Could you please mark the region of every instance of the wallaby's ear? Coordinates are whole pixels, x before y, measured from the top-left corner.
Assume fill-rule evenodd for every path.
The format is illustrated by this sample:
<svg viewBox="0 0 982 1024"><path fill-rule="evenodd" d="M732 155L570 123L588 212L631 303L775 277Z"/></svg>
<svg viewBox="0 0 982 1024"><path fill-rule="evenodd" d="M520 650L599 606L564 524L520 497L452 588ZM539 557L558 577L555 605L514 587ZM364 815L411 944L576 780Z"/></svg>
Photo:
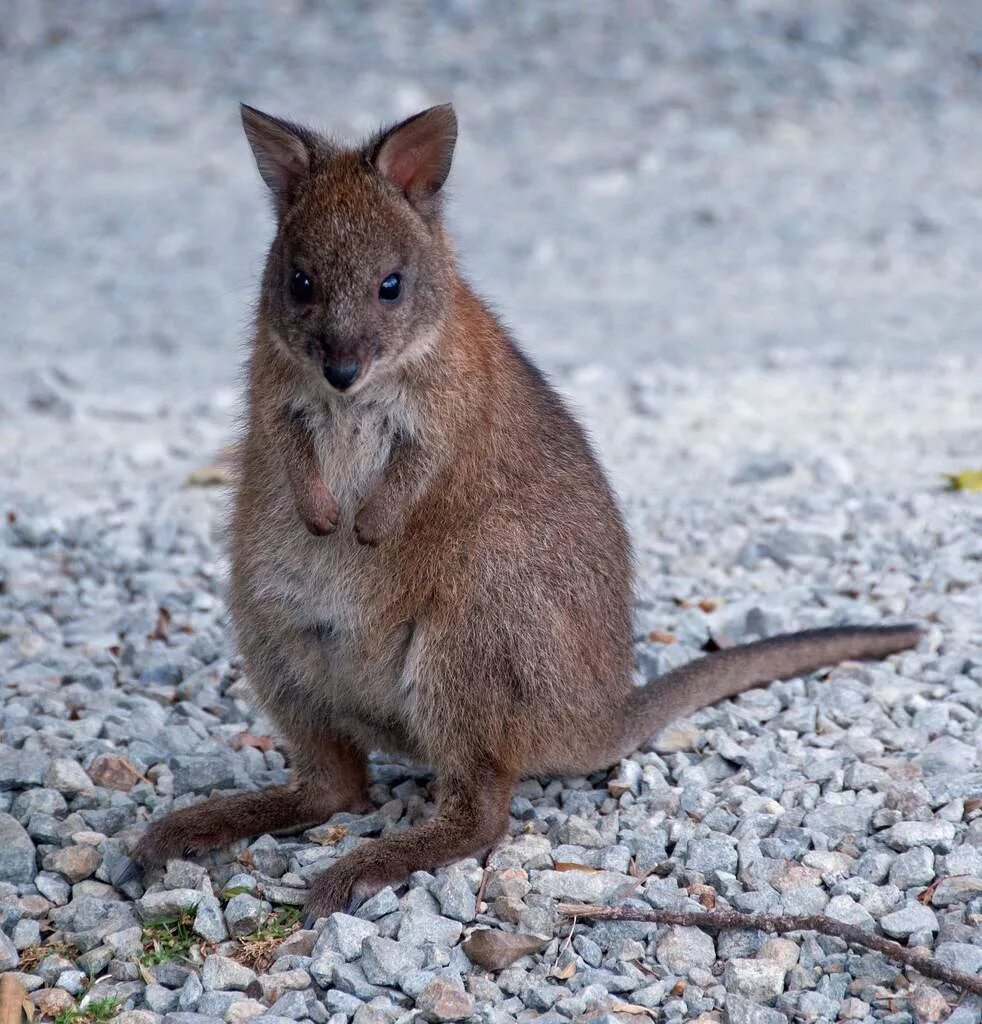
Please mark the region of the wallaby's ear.
<svg viewBox="0 0 982 1024"><path fill-rule="evenodd" d="M312 137L307 130L262 112L245 104L240 104L241 116L245 133L253 151L260 174L274 196L278 213L282 215L296 194L298 188L310 171L312 155Z"/></svg>
<svg viewBox="0 0 982 1024"><path fill-rule="evenodd" d="M449 174L457 135L457 119L451 104L443 104L428 109L409 118L382 133L370 149L370 160L380 174L403 192L412 205L425 215L435 211L436 196Z"/></svg>

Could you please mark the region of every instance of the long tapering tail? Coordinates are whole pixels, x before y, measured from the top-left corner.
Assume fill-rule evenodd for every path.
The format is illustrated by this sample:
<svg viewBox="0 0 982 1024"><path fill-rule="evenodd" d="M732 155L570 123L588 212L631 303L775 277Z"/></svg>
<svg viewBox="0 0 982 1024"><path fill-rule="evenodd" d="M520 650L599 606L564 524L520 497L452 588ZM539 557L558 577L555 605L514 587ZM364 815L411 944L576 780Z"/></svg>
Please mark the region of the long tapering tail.
<svg viewBox="0 0 982 1024"><path fill-rule="evenodd" d="M632 693L626 709L624 750L633 749L656 734L672 720L751 688L776 680L788 678L844 661L883 657L915 646L921 634L920 628L912 624L880 627L831 627L780 635L711 654L668 672Z"/></svg>

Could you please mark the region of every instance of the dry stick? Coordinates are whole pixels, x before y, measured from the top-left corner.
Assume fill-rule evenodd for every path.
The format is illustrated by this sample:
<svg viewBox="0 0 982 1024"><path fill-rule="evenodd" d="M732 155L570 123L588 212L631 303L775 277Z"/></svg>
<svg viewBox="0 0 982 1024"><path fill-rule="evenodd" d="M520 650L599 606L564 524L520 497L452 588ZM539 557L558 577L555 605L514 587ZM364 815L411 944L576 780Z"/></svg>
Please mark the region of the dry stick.
<svg viewBox="0 0 982 1024"><path fill-rule="evenodd" d="M696 912L665 909L641 911L626 907L609 907L594 905L560 904L558 909L564 916L617 921L632 921L693 927L709 930L736 930L753 929L780 934L801 931L810 931L839 938L851 945L858 945L877 951L889 959L915 969L924 975L977 994L982 994L982 975L972 975L947 966L931 956L915 952L894 941L865 932L859 928L823 915L796 916L744 913L726 910Z"/></svg>

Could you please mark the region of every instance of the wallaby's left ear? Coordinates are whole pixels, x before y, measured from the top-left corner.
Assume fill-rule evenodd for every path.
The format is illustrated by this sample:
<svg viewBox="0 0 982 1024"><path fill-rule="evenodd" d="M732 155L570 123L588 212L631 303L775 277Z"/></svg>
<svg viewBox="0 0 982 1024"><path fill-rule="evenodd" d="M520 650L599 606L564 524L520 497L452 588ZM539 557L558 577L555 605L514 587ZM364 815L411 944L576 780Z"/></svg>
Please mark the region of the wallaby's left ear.
<svg viewBox="0 0 982 1024"><path fill-rule="evenodd" d="M369 149L369 158L379 173L403 192L410 203L425 216L433 212L437 204L436 196L449 175L457 134L457 119L451 104L442 104L421 112L385 131Z"/></svg>

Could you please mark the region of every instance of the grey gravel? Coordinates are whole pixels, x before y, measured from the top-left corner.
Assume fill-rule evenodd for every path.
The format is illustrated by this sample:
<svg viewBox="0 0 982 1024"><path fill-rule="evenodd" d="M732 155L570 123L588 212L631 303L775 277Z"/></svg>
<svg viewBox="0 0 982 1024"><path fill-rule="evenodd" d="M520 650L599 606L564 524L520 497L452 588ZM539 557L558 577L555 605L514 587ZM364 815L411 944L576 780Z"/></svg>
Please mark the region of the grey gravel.
<svg viewBox="0 0 982 1024"><path fill-rule="evenodd" d="M9 154L0 183L3 386L0 400L0 971L39 940L71 938L78 954L50 956L20 975L27 989L79 993L79 975L123 998L122 1024L249 1020L384 1024L466 1018L481 1023L615 1021L613 1002L634 1001L666 1021L929 1020L954 993L826 940L579 922L558 918L557 901L828 914L932 951L961 970L982 971L982 667L979 497L945 491L941 474L979 466L982 369L978 283L982 252L978 190L982 9L966 0L715 4L587 5L320 5L115 4L93 0L79 19L67 5L16 0L0 29L1 125ZM270 219L236 119L238 99L354 134L452 97L463 127L448 214L469 275L490 296L586 422L621 499L637 550L636 655L639 675L652 675L720 646L795 627L914 619L928 625L917 652L772 685L679 721L623 762L588 778L523 780L512 803L508 839L484 860L454 864L378 893L356 911L287 938L257 973L236 963L243 942L290 918L314 874L366 837L395 834L432 814L435 789L422 769L373 756L369 815L339 815L302 835L260 837L112 888L126 852L149 820L220 790L283 783L288 762L274 726L255 708L228 633L225 595L227 490L183 484L235 436L242 344ZM545 948L486 978L467 961L460 944L474 926L541 936ZM146 922L186 913L196 938L188 961L137 970ZM271 750L231 742L241 732L274 738ZM954 1008L953 1024L978 1020L977 1000Z"/></svg>

